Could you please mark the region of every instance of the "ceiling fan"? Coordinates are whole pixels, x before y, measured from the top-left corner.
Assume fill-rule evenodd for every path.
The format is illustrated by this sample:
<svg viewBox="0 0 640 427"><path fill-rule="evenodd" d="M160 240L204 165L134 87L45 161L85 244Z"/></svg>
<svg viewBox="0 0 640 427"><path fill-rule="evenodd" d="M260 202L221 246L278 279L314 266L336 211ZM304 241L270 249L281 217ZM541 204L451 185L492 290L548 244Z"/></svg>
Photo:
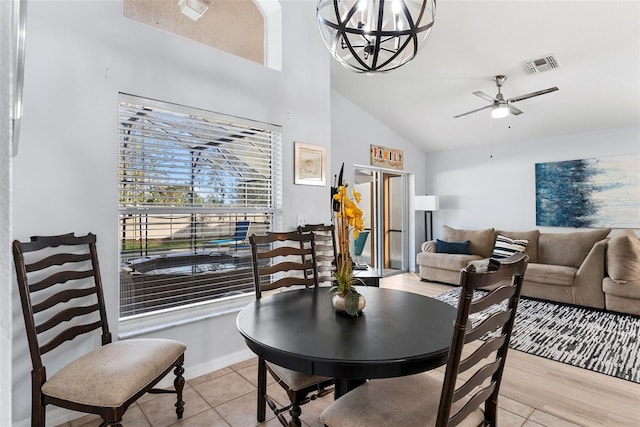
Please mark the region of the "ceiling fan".
<svg viewBox="0 0 640 427"><path fill-rule="evenodd" d="M491 108L491 117L497 119L507 117L509 113L516 115L522 114L523 112L512 105L512 103L559 90L558 86L542 90L511 98L505 100L503 94L501 93L501 89L507 77L503 75L498 75L493 78L496 83L498 91L495 97L493 97L481 91L475 91L473 94L492 103L492 104L454 116L454 118L457 118L486 109Z"/></svg>

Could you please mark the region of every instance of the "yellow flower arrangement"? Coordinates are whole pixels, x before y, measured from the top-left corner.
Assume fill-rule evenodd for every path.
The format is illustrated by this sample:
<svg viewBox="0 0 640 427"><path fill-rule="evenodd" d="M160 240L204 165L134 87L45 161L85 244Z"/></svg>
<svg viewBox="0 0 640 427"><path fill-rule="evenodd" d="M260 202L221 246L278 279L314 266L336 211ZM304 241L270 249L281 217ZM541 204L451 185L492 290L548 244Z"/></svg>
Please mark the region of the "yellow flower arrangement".
<svg viewBox="0 0 640 427"><path fill-rule="evenodd" d="M338 202L338 209L336 215L336 226L338 245L338 263L336 271L334 275L337 284L330 289L330 292L335 293L345 298L345 302L346 312L351 315L357 315L360 294L352 286L356 284L365 284L362 280L353 276L352 267L352 260L349 253L350 243L350 234L353 233L354 240L358 237L359 233L364 230L363 212L359 208L357 204L361 201L361 194L352 189L350 198L347 190L348 184L345 184L338 187L336 194L334 194L333 199Z"/></svg>
<svg viewBox="0 0 640 427"><path fill-rule="evenodd" d="M364 230L363 212L359 208L357 204L361 201L361 194L354 190L351 191L352 198L349 197L347 190L348 184L338 186L338 191L333 197L339 204L339 208L336 215L338 224L337 229L339 249L342 259L350 259L349 251L350 241L350 233L352 230L354 239L358 237L359 233Z"/></svg>

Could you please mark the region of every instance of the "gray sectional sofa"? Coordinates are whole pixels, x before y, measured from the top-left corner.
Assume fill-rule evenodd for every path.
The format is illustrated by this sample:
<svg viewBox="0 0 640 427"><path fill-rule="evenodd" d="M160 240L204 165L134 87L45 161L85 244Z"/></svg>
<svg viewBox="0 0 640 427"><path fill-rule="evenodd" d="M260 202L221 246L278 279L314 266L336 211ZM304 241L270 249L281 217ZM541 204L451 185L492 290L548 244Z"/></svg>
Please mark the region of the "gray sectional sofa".
<svg viewBox="0 0 640 427"><path fill-rule="evenodd" d="M605 275L603 279L602 286L605 296L605 305L608 310L631 314L640 315L640 239L633 230L624 230L611 238L607 243L605 262Z"/></svg>
<svg viewBox="0 0 640 427"><path fill-rule="evenodd" d="M436 241L427 241L422 244L422 252L416 255L420 279L457 285L459 281L460 270L470 263L482 261L492 256L498 235L517 240L527 240L525 252L529 255L530 260L524 279L522 295L541 299L602 309L605 308L605 292L603 292L603 281L605 277L605 252L607 245L607 237L611 229L602 229L565 233L542 233L538 230L524 231L503 231L492 228L481 230L459 230L444 225L442 242L468 242L468 253L441 253L436 250L438 245ZM640 304L640 276L637 285L637 297ZM615 300L614 293L610 297Z"/></svg>

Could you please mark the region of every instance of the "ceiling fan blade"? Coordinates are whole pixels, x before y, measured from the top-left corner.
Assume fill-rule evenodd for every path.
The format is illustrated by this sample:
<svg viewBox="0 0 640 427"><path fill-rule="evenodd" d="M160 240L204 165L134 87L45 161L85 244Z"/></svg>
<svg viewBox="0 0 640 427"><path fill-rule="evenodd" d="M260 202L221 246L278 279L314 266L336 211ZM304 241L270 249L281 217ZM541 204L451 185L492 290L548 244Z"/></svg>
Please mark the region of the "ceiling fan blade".
<svg viewBox="0 0 640 427"><path fill-rule="evenodd" d="M490 102L494 102L495 100L495 98L481 91L474 91L473 94Z"/></svg>
<svg viewBox="0 0 640 427"><path fill-rule="evenodd" d="M559 88L557 87L553 87L551 88L550 88L534 92L519 96L508 99L508 102L515 102L530 98L541 95L545 94L559 90Z"/></svg>
<svg viewBox="0 0 640 427"><path fill-rule="evenodd" d="M492 108L493 106L493 104L491 104L477 109L460 114L453 117L453 118L457 118L483 110L488 108Z"/></svg>
<svg viewBox="0 0 640 427"><path fill-rule="evenodd" d="M508 106L510 113L517 116L523 113L523 111L522 111L510 104L508 104Z"/></svg>

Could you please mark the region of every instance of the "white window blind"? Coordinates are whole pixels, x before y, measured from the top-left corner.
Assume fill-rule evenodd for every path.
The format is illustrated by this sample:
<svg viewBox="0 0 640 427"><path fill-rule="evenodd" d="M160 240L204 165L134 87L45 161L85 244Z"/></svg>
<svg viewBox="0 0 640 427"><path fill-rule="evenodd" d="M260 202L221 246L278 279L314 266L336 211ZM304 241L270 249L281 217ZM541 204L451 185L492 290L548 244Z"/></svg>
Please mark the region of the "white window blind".
<svg viewBox="0 0 640 427"><path fill-rule="evenodd" d="M120 275L120 317L124 318L253 292L253 277L248 235L269 232L281 205L281 127L182 106L121 94L119 106L119 161L118 176L121 268Z"/></svg>

